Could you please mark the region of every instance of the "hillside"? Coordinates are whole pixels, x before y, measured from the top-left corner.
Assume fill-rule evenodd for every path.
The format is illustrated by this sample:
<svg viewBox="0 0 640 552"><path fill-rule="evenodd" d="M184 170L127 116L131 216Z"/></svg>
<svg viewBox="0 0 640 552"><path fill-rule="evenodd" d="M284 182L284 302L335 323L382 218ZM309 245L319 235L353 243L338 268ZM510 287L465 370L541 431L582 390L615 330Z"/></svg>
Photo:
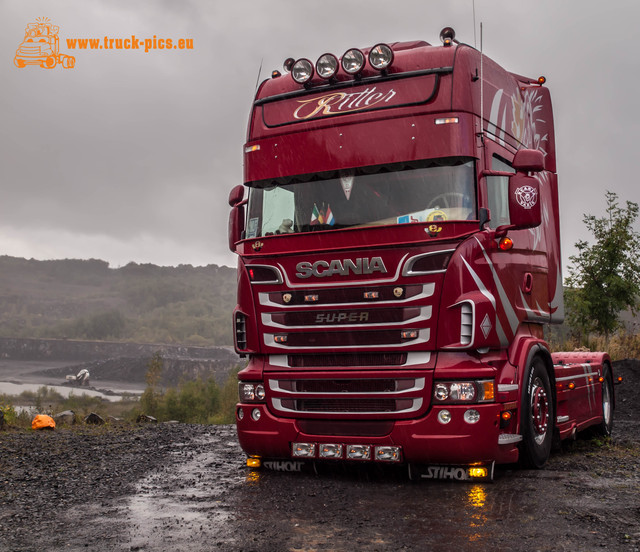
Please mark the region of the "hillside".
<svg viewBox="0 0 640 552"><path fill-rule="evenodd" d="M113 270L106 262L99 260L62 260L40 261L0 255L0 337L16 337L128 341L143 343L176 343L199 346L232 346L231 315L235 302L236 269L214 265L195 267L188 265L169 267L132 263Z"/></svg>

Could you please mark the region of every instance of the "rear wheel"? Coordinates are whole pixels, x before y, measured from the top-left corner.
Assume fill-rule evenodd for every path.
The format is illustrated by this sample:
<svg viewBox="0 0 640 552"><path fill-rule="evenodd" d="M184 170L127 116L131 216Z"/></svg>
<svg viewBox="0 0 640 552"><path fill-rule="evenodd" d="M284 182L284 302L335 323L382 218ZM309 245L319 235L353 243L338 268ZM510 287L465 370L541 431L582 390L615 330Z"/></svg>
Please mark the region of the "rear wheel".
<svg viewBox="0 0 640 552"><path fill-rule="evenodd" d="M521 413L521 431L523 439L520 450L520 462L524 467L533 468L542 468L548 459L550 454L553 437L554 419L554 405L549 376L544 363L540 357L534 357L525 378L525 385L523 391Z"/></svg>
<svg viewBox="0 0 640 552"><path fill-rule="evenodd" d="M602 419L601 423L593 427L594 433L601 436L610 436L612 431L613 424L614 402L613 381L610 367L608 363L603 364L603 378L601 392L601 397Z"/></svg>

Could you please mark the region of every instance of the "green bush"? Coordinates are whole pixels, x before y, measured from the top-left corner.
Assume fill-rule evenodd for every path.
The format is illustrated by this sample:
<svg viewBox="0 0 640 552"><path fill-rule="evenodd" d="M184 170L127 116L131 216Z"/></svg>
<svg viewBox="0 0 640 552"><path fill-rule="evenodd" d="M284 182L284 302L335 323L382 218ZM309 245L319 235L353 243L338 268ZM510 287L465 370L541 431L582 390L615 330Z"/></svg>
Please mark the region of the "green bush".
<svg viewBox="0 0 640 552"><path fill-rule="evenodd" d="M204 380L200 378L195 380L185 381L176 387L170 387L160 392L156 385L149 382L157 381L155 372L159 365L152 360L148 374L148 384L140 400L141 413L155 417L160 421L176 420L185 423L210 424L229 424L235 421L235 406L237 402L237 375L239 367L230 373L222 388L218 385L213 377Z"/></svg>
<svg viewBox="0 0 640 552"><path fill-rule="evenodd" d="M0 400L0 410L3 415L4 423L7 425L14 425L17 419L17 415L16 411L14 407L7 399L7 397L2 397Z"/></svg>

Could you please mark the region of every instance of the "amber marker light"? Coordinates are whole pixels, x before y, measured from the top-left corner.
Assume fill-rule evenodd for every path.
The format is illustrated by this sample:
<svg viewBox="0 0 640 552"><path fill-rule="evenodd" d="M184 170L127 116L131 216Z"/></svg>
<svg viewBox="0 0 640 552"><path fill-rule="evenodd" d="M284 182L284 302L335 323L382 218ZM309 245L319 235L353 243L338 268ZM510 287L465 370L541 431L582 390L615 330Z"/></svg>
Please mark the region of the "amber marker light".
<svg viewBox="0 0 640 552"><path fill-rule="evenodd" d="M507 237L504 237L500 240L499 244L499 248L503 251L507 251L513 248L513 242L511 238Z"/></svg>
<svg viewBox="0 0 640 552"><path fill-rule="evenodd" d="M459 123L459 118L457 117L449 117L445 118L437 118L435 119L435 123L436 125L449 124L455 124Z"/></svg>
<svg viewBox="0 0 640 552"><path fill-rule="evenodd" d="M486 478L488 475L488 470L486 467L482 466L473 466L475 467L470 467L468 470L469 477L474 478Z"/></svg>
<svg viewBox="0 0 640 552"><path fill-rule="evenodd" d="M248 457L246 463L247 467L252 468L260 468L261 466L261 459L258 457Z"/></svg>
<svg viewBox="0 0 640 552"><path fill-rule="evenodd" d="M495 396L494 384L493 380L489 381L481 381L480 383L482 387L483 395L485 401L489 401L494 400Z"/></svg>
<svg viewBox="0 0 640 552"><path fill-rule="evenodd" d="M575 384L576 383L572 382L568 384L568 388L571 390L575 388Z"/></svg>
<svg viewBox="0 0 640 552"><path fill-rule="evenodd" d="M501 413L501 417L503 421L507 422L511 420L512 416L512 412L510 411L504 411Z"/></svg>
<svg viewBox="0 0 640 552"><path fill-rule="evenodd" d="M546 77L542 76L540 76L537 80L538 84L541 85L545 84L546 82Z"/></svg>

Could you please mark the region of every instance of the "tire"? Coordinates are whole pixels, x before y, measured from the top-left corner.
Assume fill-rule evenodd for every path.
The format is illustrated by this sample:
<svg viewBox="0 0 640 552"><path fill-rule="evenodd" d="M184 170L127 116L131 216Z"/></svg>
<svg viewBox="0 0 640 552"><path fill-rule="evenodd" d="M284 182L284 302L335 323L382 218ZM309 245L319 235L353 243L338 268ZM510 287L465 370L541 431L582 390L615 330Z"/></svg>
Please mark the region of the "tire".
<svg viewBox="0 0 640 552"><path fill-rule="evenodd" d="M57 62L56 57L52 55L48 57L47 57L45 61L44 62L44 67L48 69L52 69L56 66Z"/></svg>
<svg viewBox="0 0 640 552"><path fill-rule="evenodd" d="M17 57L14 57L14 65L19 68L24 68L26 64L25 64L24 60L21 59Z"/></svg>
<svg viewBox="0 0 640 552"><path fill-rule="evenodd" d="M603 419L600 424L592 427L593 434L607 437L611 435L613 425L614 403L614 398L613 383L611 371L609 364L605 363L603 366L603 376L601 400L602 415Z"/></svg>
<svg viewBox="0 0 640 552"><path fill-rule="evenodd" d="M539 469L543 467L548 460L552 446L554 427L554 402L548 373L542 358L535 356L525 376L521 407L521 414L520 425L523 438L520 449L520 463L523 467Z"/></svg>

